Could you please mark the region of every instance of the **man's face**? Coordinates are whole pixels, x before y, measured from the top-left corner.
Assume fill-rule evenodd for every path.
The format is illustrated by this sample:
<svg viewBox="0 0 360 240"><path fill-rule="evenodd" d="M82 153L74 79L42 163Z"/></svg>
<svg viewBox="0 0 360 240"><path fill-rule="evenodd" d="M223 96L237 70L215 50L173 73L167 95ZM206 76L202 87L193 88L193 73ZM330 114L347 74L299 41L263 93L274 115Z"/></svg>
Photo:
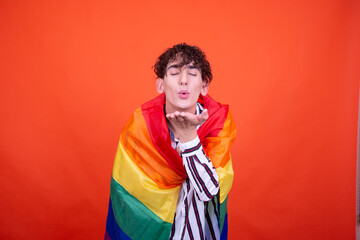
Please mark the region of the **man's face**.
<svg viewBox="0 0 360 240"><path fill-rule="evenodd" d="M204 96L207 94L208 89L208 85L202 81L201 71L191 63L180 67L181 62L181 58L167 64L166 73L163 79L159 78L156 83L158 92L160 93L165 92L166 98L166 107L165 109L166 113L171 113L176 111L183 112L195 113L196 106L200 93Z"/></svg>

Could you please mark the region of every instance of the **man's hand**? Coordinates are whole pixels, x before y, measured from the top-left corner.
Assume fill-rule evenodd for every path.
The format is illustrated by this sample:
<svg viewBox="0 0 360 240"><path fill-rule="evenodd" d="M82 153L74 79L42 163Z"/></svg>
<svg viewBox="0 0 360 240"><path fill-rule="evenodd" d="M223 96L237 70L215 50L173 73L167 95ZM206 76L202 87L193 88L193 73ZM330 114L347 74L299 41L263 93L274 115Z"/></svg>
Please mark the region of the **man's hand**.
<svg viewBox="0 0 360 240"><path fill-rule="evenodd" d="M192 114L187 112L179 112L177 111L173 113L166 114L166 117L168 121L168 125L171 130L174 134L176 138L180 140L182 143L190 141L196 138L197 134L197 126L203 124L208 118L209 117L207 109L204 109L202 113L199 115Z"/></svg>

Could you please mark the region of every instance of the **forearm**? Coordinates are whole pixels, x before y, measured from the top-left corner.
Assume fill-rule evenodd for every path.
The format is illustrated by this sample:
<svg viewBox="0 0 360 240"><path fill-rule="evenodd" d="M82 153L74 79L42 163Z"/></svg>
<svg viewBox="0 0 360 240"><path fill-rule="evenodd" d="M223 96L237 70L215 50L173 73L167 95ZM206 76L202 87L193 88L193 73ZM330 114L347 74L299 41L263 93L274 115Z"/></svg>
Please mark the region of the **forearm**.
<svg viewBox="0 0 360 240"><path fill-rule="evenodd" d="M182 143L180 145L181 154L186 171L189 179L192 185L196 191L198 196L200 200L205 201L209 201L218 193L219 189L219 181L217 173L211 161L207 157L204 152L201 144L197 135L196 138L190 142Z"/></svg>

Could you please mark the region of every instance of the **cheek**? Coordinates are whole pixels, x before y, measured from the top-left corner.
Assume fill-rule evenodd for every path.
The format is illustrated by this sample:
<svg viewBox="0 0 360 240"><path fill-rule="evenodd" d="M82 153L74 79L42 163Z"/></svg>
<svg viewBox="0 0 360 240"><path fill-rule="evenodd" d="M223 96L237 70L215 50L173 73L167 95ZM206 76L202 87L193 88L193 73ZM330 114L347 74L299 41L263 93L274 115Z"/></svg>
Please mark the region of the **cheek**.
<svg viewBox="0 0 360 240"><path fill-rule="evenodd" d="M170 81L168 81L164 83L164 89L168 91L172 91L170 90L174 89L173 83L172 85Z"/></svg>
<svg viewBox="0 0 360 240"><path fill-rule="evenodd" d="M198 78L194 85L194 89L198 92L201 92L203 88L203 84L201 79L199 80Z"/></svg>

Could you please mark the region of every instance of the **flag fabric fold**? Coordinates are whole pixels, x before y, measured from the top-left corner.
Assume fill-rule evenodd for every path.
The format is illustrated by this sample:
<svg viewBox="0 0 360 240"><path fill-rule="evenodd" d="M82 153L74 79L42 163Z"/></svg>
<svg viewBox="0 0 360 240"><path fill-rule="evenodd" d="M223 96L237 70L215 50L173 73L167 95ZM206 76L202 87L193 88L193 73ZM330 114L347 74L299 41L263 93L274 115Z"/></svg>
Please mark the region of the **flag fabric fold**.
<svg viewBox="0 0 360 240"><path fill-rule="evenodd" d="M125 126L121 134L113 168L110 186L110 200L106 228L105 239L169 239L175 212L180 186L187 176L180 156L171 146L171 141L164 112L165 95L161 94L143 105L135 111ZM203 146L205 153L212 162L218 174L220 183L219 199L220 205L220 221L221 239L227 239L227 197L233 181L233 173L230 147L235 138L236 130L232 116L227 105L222 105L207 95L198 99L208 111L210 117L198 130L198 135Z"/></svg>

